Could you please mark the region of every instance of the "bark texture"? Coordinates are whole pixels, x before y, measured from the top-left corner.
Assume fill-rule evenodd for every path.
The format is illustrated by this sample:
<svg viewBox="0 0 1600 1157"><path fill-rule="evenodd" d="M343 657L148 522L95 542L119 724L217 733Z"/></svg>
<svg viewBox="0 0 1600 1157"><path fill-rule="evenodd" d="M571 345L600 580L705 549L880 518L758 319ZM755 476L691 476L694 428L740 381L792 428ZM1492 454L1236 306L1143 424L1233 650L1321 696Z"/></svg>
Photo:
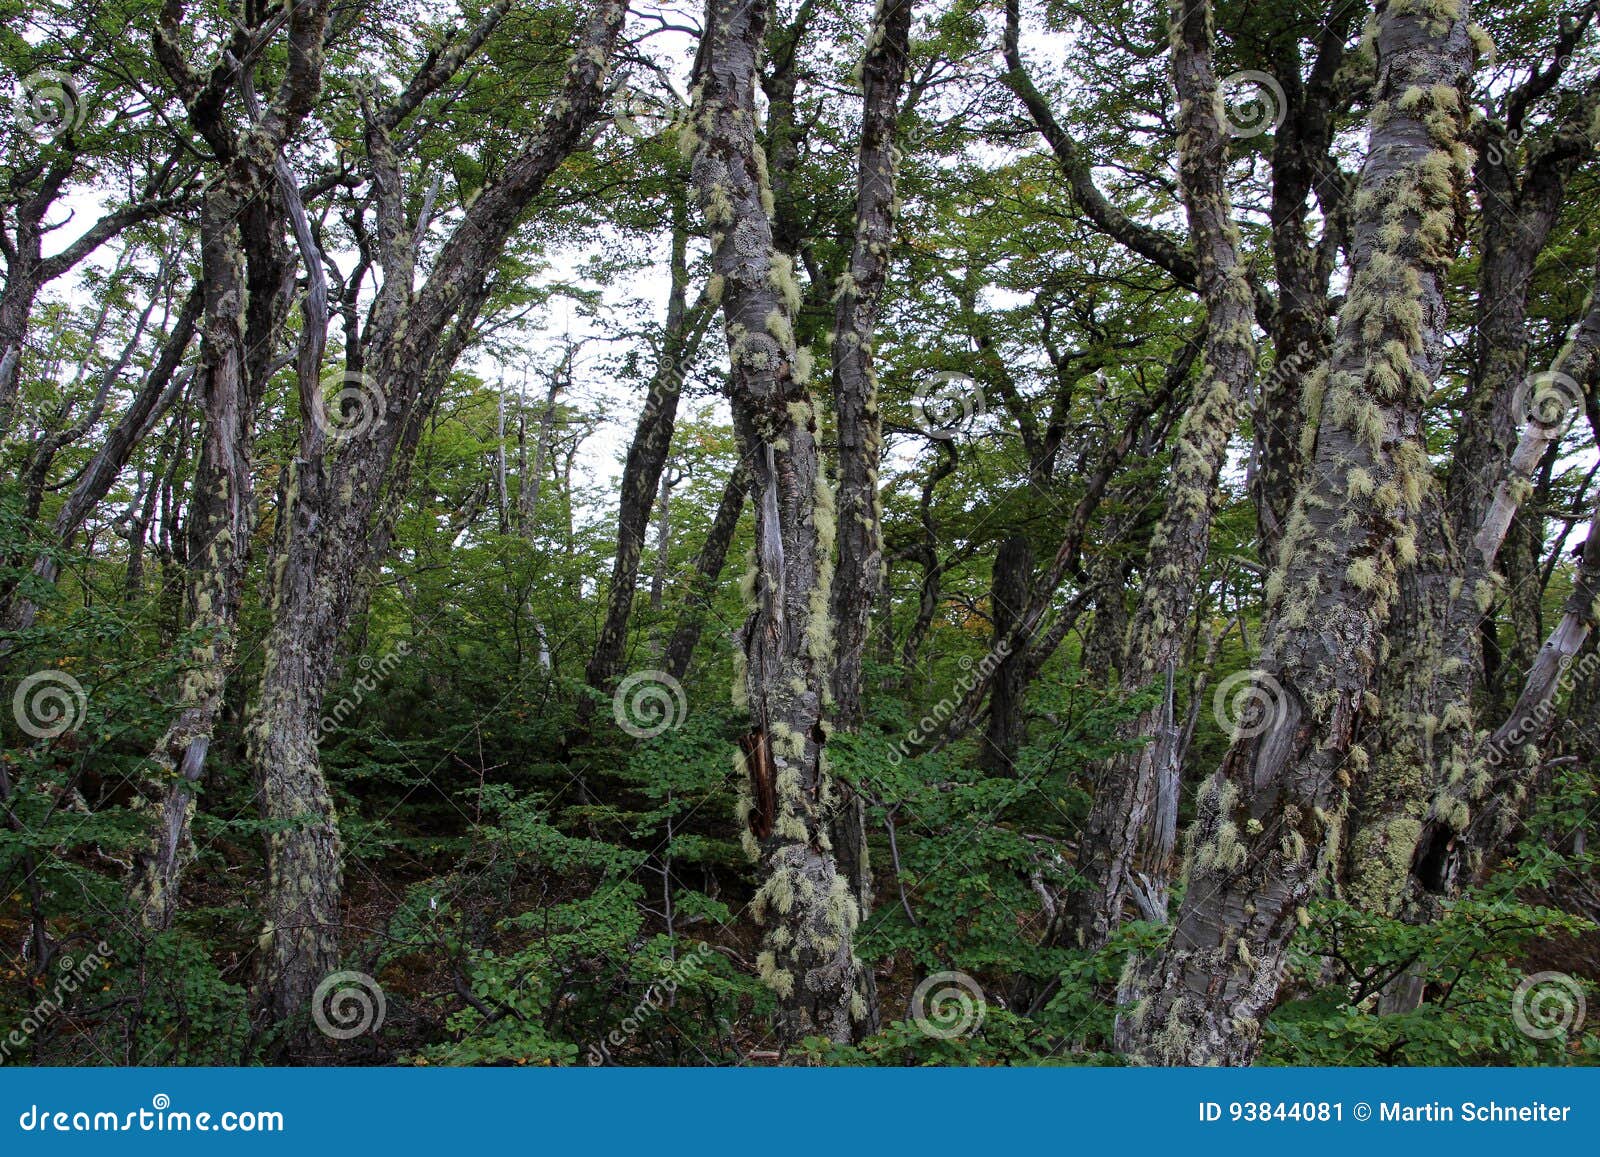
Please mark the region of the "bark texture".
<svg viewBox="0 0 1600 1157"><path fill-rule="evenodd" d="M837 290L832 349L832 385L838 437L839 560L833 588L833 611L837 635L837 658L833 676L834 718L843 727L854 727L861 719L862 659L866 647L872 605L882 581L883 551L878 474L882 450L882 432L873 364L874 333L890 261L896 206L896 127L908 60L912 0L882 0L870 28L861 73L864 98L858 157L855 231L848 268Z"/></svg>
<svg viewBox="0 0 1600 1157"><path fill-rule="evenodd" d="M313 107L321 87L328 0L298 5L287 18L288 64L270 107L250 124L231 124L225 106L235 84L248 91L250 75L220 61L204 76L191 68L181 48L184 13L181 0L168 0L154 36L156 55L184 98L192 125L220 158L221 170L205 191L200 226L203 308L196 394L202 414L202 430L187 518L185 626L189 639L179 690L178 714L150 757L159 775L152 785L155 813L149 846L135 854L129 894L142 926L157 932L171 925L195 798L220 711L233 654L245 564L254 520L252 461L254 419L284 302L281 217L271 197L274 168L287 141Z"/></svg>
<svg viewBox="0 0 1600 1157"><path fill-rule="evenodd" d="M1212 65L1213 17L1209 2L1193 2L1174 8L1171 27L1173 74L1180 105L1180 177L1199 264L1199 283L1207 314L1205 350L1195 393L1174 445L1169 500L1155 531L1144 570L1145 585L1129 631L1126 657L1129 693L1153 697L1153 702L1119 730L1119 738L1134 748L1109 760L1098 776L1078 870L1083 885L1072 893L1072 929L1083 946L1099 948L1117 925L1135 859L1155 802L1164 793L1175 796L1179 767L1179 725L1173 693L1194 598L1206 560L1220 474L1241 402L1254 376L1253 297L1239 258L1239 239L1226 186L1226 132L1221 116L1220 87ZM1145 865L1154 893L1164 895L1172 840L1157 838Z"/></svg>
<svg viewBox="0 0 1600 1157"><path fill-rule="evenodd" d="M696 82L695 113L682 141L693 156L693 184L712 237L713 296L720 297L731 362L731 399L746 438L756 516L756 560L746 583L753 607L738 637L735 697L751 714L752 728L741 741L739 763L746 787L737 809L747 852L762 865L766 878L751 908L768 929L758 971L780 1000L779 1035L786 1043L812 1032L843 1043L867 1012L852 942L860 911L847 878L837 870L826 827L837 797L824 758L823 702L833 659L830 589L835 529L833 495L822 474L814 403L807 385L809 367L796 349L793 326L800 295L789 260L775 249L765 155L757 143L754 89L767 11L739 0L710 0Z"/></svg>
<svg viewBox="0 0 1600 1157"><path fill-rule="evenodd" d="M1310 382L1309 462L1268 588L1268 623L1252 693L1224 762L1199 791L1187 862L1187 888L1166 949L1132 965L1126 984L1139 1001L1119 1025L1119 1039L1138 1061L1159 1064L1246 1064L1257 1052L1261 1024L1278 995L1288 941L1330 863L1336 862L1347 790L1368 764L1355 738L1380 651L1382 633L1398 594L1397 572L1415 561L1415 522L1433 480L1421 438L1421 414L1440 366L1446 310L1440 280L1456 250L1457 208L1469 168L1463 94L1473 63L1467 4L1451 0L1391 0L1379 12L1374 34L1378 70L1368 151L1352 208L1352 278L1327 371Z"/></svg>
<svg viewBox="0 0 1600 1157"><path fill-rule="evenodd" d="M425 283L413 288L425 220L408 220L403 208L402 178L390 132L464 62L505 8L493 7L476 30L424 70L393 105L366 108L366 142L377 216L376 259L384 274L360 346L361 373L348 382L337 413L326 410L320 384L301 370L301 436L286 513L289 528L283 554L277 561L277 605L264 647L264 669L247 733L247 755L260 787L263 816L271 825L267 913L258 1001L278 1021L296 1020L322 978L337 965L341 864L335 813L318 757L324 699L341 640L369 571L387 552L396 511L407 492L417 445L451 369L470 340L496 262L527 206L562 162L583 143L603 106L605 74L627 10L622 0L600 0L589 8L562 88L547 117L495 183L482 190L440 248Z"/></svg>

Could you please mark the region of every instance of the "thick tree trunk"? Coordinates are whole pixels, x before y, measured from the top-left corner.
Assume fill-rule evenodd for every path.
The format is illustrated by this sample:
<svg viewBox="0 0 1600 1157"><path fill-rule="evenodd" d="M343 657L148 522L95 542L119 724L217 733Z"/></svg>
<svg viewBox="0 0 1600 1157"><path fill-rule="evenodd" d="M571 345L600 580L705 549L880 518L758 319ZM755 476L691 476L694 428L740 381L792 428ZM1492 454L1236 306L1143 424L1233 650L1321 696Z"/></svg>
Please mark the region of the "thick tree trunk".
<svg viewBox="0 0 1600 1157"><path fill-rule="evenodd" d="M254 519L251 461L254 413L265 385L286 298L280 214L269 190L283 147L314 104L321 87L328 0L314 0L295 9L287 19L288 65L268 112L259 110L249 74L232 75L251 112L251 124L236 127L224 118L224 97L206 80L186 61L181 44L182 4L167 5L155 33L155 53L185 99L194 128L222 159L222 171L205 192L200 229L204 300L198 396L204 420L187 521L185 625L196 640L185 657L177 716L150 758L162 775L152 786L157 811L149 845L134 855L129 897L143 927L157 932L169 926L175 912L179 879L187 849L194 797L221 710L233 649L247 552Z"/></svg>
<svg viewBox="0 0 1600 1157"><path fill-rule="evenodd" d="M366 576L387 551L397 504L404 497L419 441L452 367L470 340L493 267L525 209L559 165L580 145L602 108L603 80L627 11L623 0L599 0L592 6L560 95L540 128L493 185L483 190L445 241L421 290L412 290L421 239L405 218L399 165L389 133L415 106L410 94L442 84L481 40L505 6L492 9L476 32L454 48L449 63L432 69L393 106L366 110L368 157L373 179L384 280L373 305L363 351L367 373L350 388L361 394L359 405L339 414L325 414L316 377L301 366L301 441L290 502L277 613L265 643L262 681L247 735L249 762L261 788L263 818L275 828L269 844L269 880L258 1000L277 1021L298 1021L321 978L336 964L341 871L336 821L317 752L323 705L337 650ZM287 1040L292 1053L312 1052L309 1029L301 1022Z"/></svg>
<svg viewBox="0 0 1600 1157"><path fill-rule="evenodd" d="M1474 60L1467 3L1389 0L1374 29L1378 75L1373 126L1352 215L1352 276L1328 371L1311 382L1315 444L1268 588L1268 626L1252 695L1225 761L1199 792L1184 896L1166 949L1130 970L1127 987L1142 999L1119 1025L1119 1039L1138 1060L1163 1064L1245 1064L1255 1057L1262 1022L1278 996L1288 940L1336 854L1346 791L1368 760L1354 740L1380 649L1382 633L1398 594L1397 571L1413 561L1415 520L1433 480L1421 433L1421 415L1442 362L1445 307L1440 281L1455 251L1456 217L1470 156L1462 144L1466 119L1462 94Z"/></svg>
<svg viewBox="0 0 1600 1157"><path fill-rule="evenodd" d="M738 691L752 718L752 728L740 743L747 786L738 810L747 850L767 872L752 910L769 928L759 963L762 978L780 998L779 1035L788 1044L811 1032L845 1043L866 1011L852 942L860 911L848 880L837 869L825 828L836 798L824 757L823 701L832 663L833 627L829 611L834 525L833 497L822 475L815 411L792 328L800 297L789 261L774 249L764 155L756 143L754 89L767 11L738 0L710 0L697 78L699 93L688 143L694 146L693 182L712 235L713 283L721 298L731 361L731 398L747 432L756 518L755 604L741 634Z"/></svg>
<svg viewBox="0 0 1600 1157"><path fill-rule="evenodd" d="M1194 596L1206 562L1220 474L1241 403L1254 374L1253 295L1239 260L1239 240L1225 183L1227 137L1219 113L1222 98L1212 64L1213 20L1210 3L1194 1L1173 10L1173 74L1180 104L1180 170L1186 207L1199 261L1199 283L1207 314L1206 346L1199 382L1174 447L1169 501L1155 532L1144 569L1145 584L1130 630L1127 655L1129 693L1154 696L1154 702L1119 729L1119 738L1134 747L1108 760L1099 775L1078 866L1083 886L1072 891L1072 921L1061 930L1091 949L1102 945L1117 925L1137 849L1158 795L1177 792L1179 731L1174 692ZM1165 891L1166 862L1147 865L1161 893Z"/></svg>
<svg viewBox="0 0 1600 1157"><path fill-rule="evenodd" d="M1546 192L1520 229L1488 224L1500 214L1485 197L1486 232L1509 232L1510 237L1485 238L1486 252L1480 276L1479 365L1444 496L1429 495L1418 529L1418 565L1401 575L1400 609L1390 625L1390 656L1378 684L1381 707L1366 729L1373 770L1358 797L1348 863L1350 899L1373 912L1394 915L1405 906L1417 913L1419 892L1429 890L1415 871L1430 854L1424 846L1424 825L1438 793L1458 792L1475 801L1488 774L1472 765L1478 707L1485 691L1482 649L1486 618L1498 593L1494 566L1499 555L1528 549L1516 536L1518 508L1533 488L1533 475L1572 417L1596 371L1600 342L1600 266L1585 314L1547 375L1527 380L1525 314L1529 279L1553 218ZM1540 647L1523 645L1530 670ZM1524 417L1527 423L1519 441L1514 424ZM1507 570L1527 577L1534 565Z"/></svg>

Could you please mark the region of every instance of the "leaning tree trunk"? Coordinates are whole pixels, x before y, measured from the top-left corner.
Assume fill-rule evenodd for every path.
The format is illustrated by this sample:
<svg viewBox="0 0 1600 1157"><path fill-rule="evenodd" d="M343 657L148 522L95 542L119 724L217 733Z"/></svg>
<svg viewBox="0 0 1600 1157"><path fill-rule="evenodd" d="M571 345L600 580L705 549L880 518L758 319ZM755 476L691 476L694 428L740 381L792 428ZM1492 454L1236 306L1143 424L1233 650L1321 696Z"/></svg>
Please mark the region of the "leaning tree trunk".
<svg viewBox="0 0 1600 1157"><path fill-rule="evenodd" d="M749 477L745 465L740 461L731 471L710 528L695 561L690 590L665 650L663 664L669 677L681 681L687 673L715 595L728 552L742 513L749 488Z"/></svg>
<svg viewBox="0 0 1600 1157"><path fill-rule="evenodd" d="M1156 799L1164 791L1174 792L1179 769L1179 725L1173 693L1193 600L1207 556L1219 480L1240 403L1254 374L1253 295L1239 259L1239 240L1225 183L1227 137L1220 116L1221 98L1212 63L1213 19L1209 2L1193 2L1174 10L1172 23L1173 75L1180 103L1180 175L1199 266L1199 283L1207 314L1206 347L1194 398L1174 446L1170 500L1156 529L1144 569L1145 585L1130 630L1126 658L1129 693L1153 699L1118 734L1131 749L1108 760L1099 772L1078 868L1083 885L1071 894L1071 921L1059 927L1089 949L1101 946L1117 926L1135 856ZM1164 893L1167 856L1158 850L1149 866L1157 892Z"/></svg>
<svg viewBox="0 0 1600 1157"><path fill-rule="evenodd" d="M1247 1064L1257 1053L1261 1023L1278 996L1289 938L1334 859L1351 777L1364 774L1368 756L1354 741L1396 594L1398 570L1411 563L1415 519L1432 482L1420 419L1441 363L1446 309L1440 282L1454 255L1457 215L1470 155L1461 143L1466 121L1462 91L1471 74L1473 55L1466 1L1392 0L1379 13L1375 33L1378 75L1369 148L1353 206L1351 282L1327 372L1310 383L1315 445L1268 587L1268 623L1250 704L1224 762L1199 791L1189 854L1186 890L1166 949L1131 968L1126 987L1142 998L1118 1026L1119 1041L1141 1062L1167 1064Z"/></svg>
<svg viewBox="0 0 1600 1157"><path fill-rule="evenodd" d="M586 681L594 690L607 693L622 670L642 551L650 512L656 501L662 475L670 450L676 414L687 365L698 349L713 307L704 297L691 308L687 305L687 208L675 202L671 262L671 287L661 351L625 462L620 485L617 546L608 597L607 612L586 671ZM585 698L580 704L580 718L587 718L593 702Z"/></svg>
<svg viewBox="0 0 1600 1157"><path fill-rule="evenodd" d="M697 79L699 95L685 143L693 149L693 182L712 236L712 284L720 294L731 363L730 394L747 434L757 530L753 606L741 633L736 693L751 715L751 727L740 743L745 786L738 809L746 850L765 867L766 878L751 908L769 928L759 962L761 977L779 998L778 1034L786 1044L812 1033L845 1043L866 1011L852 942L860 911L846 877L837 870L826 828L836 795L824 756L823 701L833 658L833 624L828 605L835 527L832 495L822 474L815 411L792 325L800 297L789 261L775 250L764 156L756 140L755 80L767 9L738 0L709 0Z"/></svg>

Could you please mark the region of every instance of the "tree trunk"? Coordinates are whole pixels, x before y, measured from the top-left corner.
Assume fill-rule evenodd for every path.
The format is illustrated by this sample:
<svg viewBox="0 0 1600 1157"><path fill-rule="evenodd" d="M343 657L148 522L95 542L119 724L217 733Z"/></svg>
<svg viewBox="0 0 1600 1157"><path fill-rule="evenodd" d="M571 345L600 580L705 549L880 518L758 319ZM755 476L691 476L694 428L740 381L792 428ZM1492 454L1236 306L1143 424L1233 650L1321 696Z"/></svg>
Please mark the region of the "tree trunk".
<svg viewBox="0 0 1600 1157"><path fill-rule="evenodd" d="M737 528L750 484L747 468L742 462L735 465L728 478L715 516L694 565L694 578L682 612L666 647L663 661L666 672L674 679L681 681L687 674L724 566L729 548Z"/></svg>
<svg viewBox="0 0 1600 1157"><path fill-rule="evenodd" d="M1077 868L1084 885L1072 892L1071 919L1061 930L1089 948L1099 948L1117 926L1136 852L1157 797L1177 792L1179 731L1174 692L1194 596L1206 561L1220 475L1241 402L1254 375L1253 296L1239 259L1238 236L1225 183L1227 138L1220 118L1221 96L1212 64L1213 20L1210 3L1197 1L1173 12L1173 74L1180 105L1180 169L1187 212L1199 262L1199 284L1207 315L1206 348L1194 397L1174 445L1170 499L1157 526L1143 571L1145 584L1130 630L1126 659L1130 694L1154 695L1154 701L1119 729L1119 739L1133 747L1109 759L1099 773ZM1163 894L1168 864L1154 861L1147 868Z"/></svg>
<svg viewBox="0 0 1600 1157"><path fill-rule="evenodd" d="M1421 414L1441 365L1446 310L1440 282L1455 252L1456 214L1466 175L1464 89L1474 61L1467 4L1436 5L1430 0L1393 0L1378 14L1376 110L1353 211L1351 280L1327 373L1312 380L1314 450L1269 584L1266 634L1249 701L1223 764L1199 791L1184 897L1167 948L1129 971L1127 988L1142 999L1118 1025L1119 1041L1141 1062L1167 1064L1247 1064L1256 1056L1261 1022L1278 996L1288 940L1336 853L1350 777L1364 775L1368 755L1353 742L1397 590L1397 572L1412 561L1415 521L1433 478L1421 435Z"/></svg>
<svg viewBox="0 0 1600 1157"><path fill-rule="evenodd" d="M641 556L651 509L656 503L661 476L669 456L676 413L688 364L697 352L714 306L704 296L690 309L687 304L687 257L688 227L686 206L679 202L674 207L670 271L672 282L660 354L626 459L620 485L617 542L605 617L586 671L586 682L597 691L609 692L623 665ZM586 717L593 703L585 698L579 716Z"/></svg>
<svg viewBox="0 0 1600 1157"><path fill-rule="evenodd" d="M1016 776L1015 759L1022 740L1025 677L1029 652L1011 645L1011 637L1032 599L1031 583L1034 560L1032 548L1025 535L1011 535L1002 542L995 559L991 590L992 650L1001 657L992 681L988 726L980 752L979 765L994 776Z"/></svg>
<svg viewBox="0 0 1600 1157"><path fill-rule="evenodd" d="M348 387L361 398L338 415L325 412L315 375L300 367L301 439L294 475L277 613L265 642L263 676L247 736L248 758L261 788L263 817L273 828L258 1001L278 1021L298 1021L321 978L336 964L341 871L336 823L318 755L323 704L337 649L369 570L385 555L420 440L454 363L468 344L488 290L489 274L522 214L552 174L583 141L602 108L603 82L627 10L623 0L595 0L561 92L543 123L494 184L482 190L438 251L432 271L419 291L412 288L423 231L405 219L399 164L389 133L416 105L408 97L380 110L367 107L367 140L384 276L363 341L366 372ZM428 80L436 88L462 63L505 7L500 6L454 50L449 67L430 70ZM301 1056L314 1050L307 1025L292 1028L287 1047ZM301 232L303 254L313 247L308 233Z"/></svg>
<svg viewBox="0 0 1600 1157"><path fill-rule="evenodd" d="M907 64L912 0L881 0L869 30L861 73L864 98L858 158L855 233L848 267L837 292L832 349L832 380L838 439L839 562L834 581L832 610L837 632L837 660L832 682L836 723L853 729L861 720L862 665L872 606L882 579L883 551L878 475L883 444L872 357L875 330L889 263L894 228L896 175L895 133Z"/></svg>
<svg viewBox="0 0 1600 1157"><path fill-rule="evenodd" d="M753 723L740 745L747 786L738 810L747 850L767 872L751 910L768 928L758 970L779 999L778 1032L785 1045L811 1033L847 1043L866 1012L852 942L860 911L847 879L837 869L825 827L836 797L824 756L823 700L833 657L833 626L829 612L834 526L833 497L822 475L815 412L792 329L800 297L789 260L774 249L764 157L755 139L755 81L767 10L736 0L709 0L697 77L699 92L691 133L694 187L712 234L713 295L721 298L731 363L730 396L748 434L757 541L752 610L741 634L739 692Z"/></svg>

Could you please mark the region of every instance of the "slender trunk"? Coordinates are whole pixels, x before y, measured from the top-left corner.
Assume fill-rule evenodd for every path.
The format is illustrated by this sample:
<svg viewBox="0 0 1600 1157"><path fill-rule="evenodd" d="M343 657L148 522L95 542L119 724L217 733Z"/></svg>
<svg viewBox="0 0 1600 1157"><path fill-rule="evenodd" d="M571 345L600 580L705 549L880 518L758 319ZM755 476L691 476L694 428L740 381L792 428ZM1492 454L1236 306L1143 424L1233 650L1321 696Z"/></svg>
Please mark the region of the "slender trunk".
<svg viewBox="0 0 1600 1157"><path fill-rule="evenodd" d="M681 390L688 365L696 354L714 309L708 297L702 297L691 309L687 303L687 206L675 202L670 269L672 281L660 354L628 452L620 485L617 542L605 617L586 671L586 682L597 691L608 692L622 670L641 557L650 513L656 502L662 474L669 456ZM582 715L593 705L583 700Z"/></svg>
<svg viewBox="0 0 1600 1157"><path fill-rule="evenodd" d="M151 371L130 404L80 474L53 521L49 537L55 548L67 546L93 508L104 498L127 465L135 448L178 398L189 379L176 371L191 341L203 307L203 292L197 286L185 303ZM28 629L35 620L38 605L25 595L10 593L4 609L5 629L9 635ZM54 584L59 574L59 558L55 549L39 554L31 571L40 584ZM0 654L10 647L10 642L0 642ZM152 495L159 481L158 476L152 480Z"/></svg>
<svg viewBox="0 0 1600 1157"><path fill-rule="evenodd" d="M1247 1064L1257 1053L1261 1023L1277 999L1289 938L1337 852L1346 792L1369 760L1354 740L1397 589L1397 571L1412 562L1415 519L1433 480L1421 433L1421 415L1441 364L1446 313L1441 280L1455 254L1456 219L1470 155L1460 143L1466 122L1462 92L1471 75L1473 56L1467 3L1438 6L1430 0L1391 0L1378 14L1376 110L1352 216L1352 275L1328 369L1309 384L1316 411L1313 452L1269 583L1266 635L1246 710L1224 762L1198 793L1185 892L1167 948L1131 968L1126 987L1141 1000L1118 1025L1119 1040L1140 1061L1165 1064Z"/></svg>
<svg viewBox="0 0 1600 1157"><path fill-rule="evenodd" d="M1339 74L1346 57L1346 39L1360 8L1336 4L1318 38L1318 53L1307 76L1301 80L1299 42L1290 42L1276 59L1276 75L1283 79L1287 106L1272 141L1271 235L1274 267L1279 289L1272 323L1273 369L1262 377L1252 423L1255 433L1250 491L1257 511L1262 556L1270 565L1291 508L1304 461L1299 435L1303 385L1308 373L1327 359L1328 289L1341 222L1336 212L1326 224L1321 244L1311 237L1308 227L1308 201L1319 180L1330 174L1329 153L1341 110ZM1324 205L1331 191L1338 198L1334 180L1321 181Z"/></svg>
<svg viewBox="0 0 1600 1157"><path fill-rule="evenodd" d="M727 554L743 511L749 487L748 470L740 462L730 473L710 529L694 564L694 578L682 612L666 647L663 662L665 670L673 679L681 681L687 674L726 561Z"/></svg>
<svg viewBox="0 0 1600 1157"><path fill-rule="evenodd" d="M1144 568L1145 584L1130 630L1127 655L1129 693L1154 697L1135 718L1119 728L1119 738L1133 748L1108 760L1098 775L1078 868L1083 885L1072 893L1071 922L1061 927L1090 949L1101 946L1117 926L1137 850L1157 797L1177 792L1179 727L1173 694L1194 597L1207 557L1219 478L1241 401L1254 375L1253 294L1245 278L1225 180L1227 137L1220 116L1221 98L1212 63L1213 19L1210 3L1193 0L1172 14L1173 75L1180 104L1180 169L1187 212L1199 262L1199 284L1207 315L1206 347L1196 391L1173 450L1171 497L1156 529ZM1163 892L1168 864L1149 863L1147 872Z"/></svg>
<svg viewBox="0 0 1600 1157"><path fill-rule="evenodd" d="M837 631L837 663L832 679L835 721L844 728L857 727L861 718L861 668L873 602L882 579L883 551L878 476L882 447L881 424L872 359L875 328L887 275L894 229L896 174L895 133L907 64L912 0L881 0L869 31L861 73L864 99L858 158L855 233L848 267L837 292L832 349L832 385L838 437L839 563L834 579L832 611Z"/></svg>

